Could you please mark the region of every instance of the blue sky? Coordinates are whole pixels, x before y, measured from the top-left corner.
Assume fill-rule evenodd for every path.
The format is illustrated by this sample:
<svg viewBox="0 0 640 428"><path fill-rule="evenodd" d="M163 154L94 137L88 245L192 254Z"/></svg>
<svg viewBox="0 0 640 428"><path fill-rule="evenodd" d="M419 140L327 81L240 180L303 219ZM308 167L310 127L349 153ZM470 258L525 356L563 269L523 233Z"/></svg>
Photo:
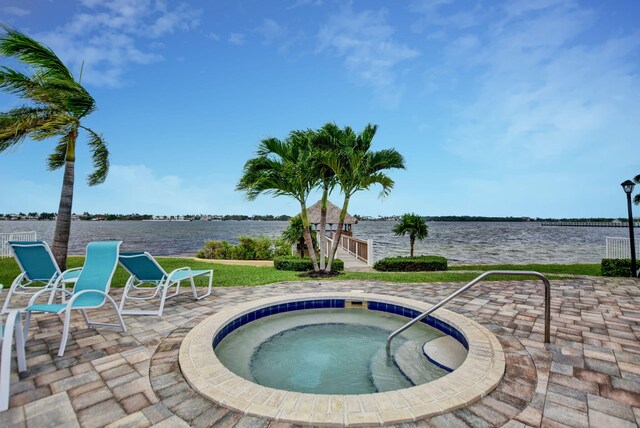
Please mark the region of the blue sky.
<svg viewBox="0 0 640 428"><path fill-rule="evenodd" d="M626 216L626 202L619 183L640 173L640 3L633 0L608 2L559 0L493 1L418 0L405 2L293 0L284 1L6 0L0 4L0 20L50 45L76 74L85 61L83 80L99 107L85 123L105 136L111 152L111 172L105 184L90 188L84 182L90 163L84 147L78 154L74 212L148 213L161 214L197 213L294 214L299 210L293 200L264 196L251 203L234 189L244 164L264 137L284 138L293 129L318 128L328 121L362 130L366 123L378 123L375 149L393 147L406 156L407 170L390 172L397 185L390 196L380 201L377 190L355 194L349 212L368 215L388 215L412 211L425 215L479 215L559 217ZM26 142L18 150L0 155L0 212L57 211L62 172L47 172L45 160L56 142ZM0 93L0 109L4 111L21 103L14 97ZM342 199L336 192L332 199L340 204Z"/></svg>

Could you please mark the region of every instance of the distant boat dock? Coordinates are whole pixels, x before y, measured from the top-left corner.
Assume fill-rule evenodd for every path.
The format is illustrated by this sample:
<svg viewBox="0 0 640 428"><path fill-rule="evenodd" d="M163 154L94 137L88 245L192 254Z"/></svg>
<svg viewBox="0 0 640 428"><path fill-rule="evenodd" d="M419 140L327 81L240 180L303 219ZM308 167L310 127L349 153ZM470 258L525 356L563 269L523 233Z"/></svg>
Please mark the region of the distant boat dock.
<svg viewBox="0 0 640 428"><path fill-rule="evenodd" d="M542 226L553 226L576 227L595 227L624 228L628 228L629 226L627 222L604 222L606 221L598 222L576 221L554 221L550 222L542 222ZM634 227L640 227L640 222L634 222Z"/></svg>

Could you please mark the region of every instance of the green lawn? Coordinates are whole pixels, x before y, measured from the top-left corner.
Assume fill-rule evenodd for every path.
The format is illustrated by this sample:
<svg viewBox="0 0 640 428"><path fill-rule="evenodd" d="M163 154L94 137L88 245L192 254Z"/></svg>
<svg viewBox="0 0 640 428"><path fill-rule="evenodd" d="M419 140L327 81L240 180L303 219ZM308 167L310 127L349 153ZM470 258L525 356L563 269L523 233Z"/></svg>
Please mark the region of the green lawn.
<svg viewBox="0 0 640 428"><path fill-rule="evenodd" d="M536 270L544 273L559 274L577 274L600 275L599 265L475 265L473 266L453 266L449 272L407 273L365 272L350 272L331 278L319 280L310 279L314 281L347 280L375 280L403 283L443 282L467 282L477 277L477 273L458 271L465 270L485 271L490 270ZM279 271L271 267L260 267L229 265L199 261L183 258L165 258L160 257L157 261L169 272L176 268L188 266L194 269L214 269L214 286L247 286L260 285L284 281L292 281L311 280L308 278L299 278L297 272ZM19 269L13 258L8 259L0 259L0 284L9 287L14 278L19 274ZM119 265L114 276L112 286L121 287L125 285L128 275ZM82 266L83 257L73 256L68 259L69 268ZM515 276L511 277L497 276L490 280L520 280L533 278ZM204 285L206 281L202 278L198 278L197 285ZM548 279L563 279L563 276L552 276Z"/></svg>
<svg viewBox="0 0 640 428"><path fill-rule="evenodd" d="M468 271L510 270L525 270L536 271L541 273L558 274L588 275L595 276L601 276L601 271L600 264L532 264L524 265L505 264L501 265L473 265L449 266L449 270L455 271L459 271L463 270Z"/></svg>

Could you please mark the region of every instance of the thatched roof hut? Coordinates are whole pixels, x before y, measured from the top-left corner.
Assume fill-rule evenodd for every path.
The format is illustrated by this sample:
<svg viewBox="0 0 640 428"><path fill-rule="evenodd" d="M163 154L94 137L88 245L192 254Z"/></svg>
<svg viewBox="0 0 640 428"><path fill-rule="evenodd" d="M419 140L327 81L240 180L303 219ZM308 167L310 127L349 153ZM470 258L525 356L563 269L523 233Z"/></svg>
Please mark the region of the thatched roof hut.
<svg viewBox="0 0 640 428"><path fill-rule="evenodd" d="M341 208L337 206L329 201L327 201L327 217L326 221L327 227L327 231L336 230L340 218ZM310 224L317 230L319 229L321 214L321 201L319 201L307 209L308 216ZM351 234L351 226L358 223L357 219L351 215L347 213L345 220L344 219L343 233Z"/></svg>

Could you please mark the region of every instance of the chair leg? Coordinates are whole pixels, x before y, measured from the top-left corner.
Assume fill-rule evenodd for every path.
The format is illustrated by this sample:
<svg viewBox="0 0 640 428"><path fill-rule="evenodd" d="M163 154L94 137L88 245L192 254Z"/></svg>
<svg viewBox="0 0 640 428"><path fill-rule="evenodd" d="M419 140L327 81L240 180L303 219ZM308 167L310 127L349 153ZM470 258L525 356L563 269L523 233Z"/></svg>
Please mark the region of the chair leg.
<svg viewBox="0 0 640 428"><path fill-rule="evenodd" d="M16 318L15 332L16 344L16 348L18 367L18 371L22 372L26 370L25 342L23 332L22 321L20 312L18 312Z"/></svg>
<svg viewBox="0 0 640 428"><path fill-rule="evenodd" d="M2 340L0 367L0 411L4 411L8 409L9 399L10 373L11 359L11 355L13 340L16 324L16 318L19 324L19 312L11 312L8 318ZM24 351L24 346L22 349L22 363L20 360L20 350L18 344L18 357L19 369L21 367L23 372L25 368Z"/></svg>
<svg viewBox="0 0 640 428"><path fill-rule="evenodd" d="M25 320L25 324L23 336L24 336L24 341L26 342L28 338L28 336L30 325L31 311L26 311Z"/></svg>
<svg viewBox="0 0 640 428"><path fill-rule="evenodd" d="M66 346L68 338L69 329L70 325L71 311L72 310L68 309L66 310L65 311L64 320L63 333L62 337L59 351L58 356L62 357L64 353Z"/></svg>
<svg viewBox="0 0 640 428"><path fill-rule="evenodd" d="M166 297L168 290L169 287L168 286L163 288L161 296L161 299L158 311L157 316L162 316L163 310L165 303Z"/></svg>
<svg viewBox="0 0 640 428"><path fill-rule="evenodd" d="M126 333L127 329L118 307L116 303L111 297L107 295L108 300L112 303L113 306L119 321L122 331Z"/></svg>
<svg viewBox="0 0 640 428"><path fill-rule="evenodd" d="M209 280L208 285L207 292L201 296L198 296L196 290L195 284L193 278L191 278L191 284L194 300L199 300L204 298L210 295L212 291L212 289L213 271L211 269L208 273Z"/></svg>
<svg viewBox="0 0 640 428"><path fill-rule="evenodd" d="M93 328L91 323L87 315L85 310L81 309L80 311L84 319L86 324L87 324L88 328L92 329Z"/></svg>

